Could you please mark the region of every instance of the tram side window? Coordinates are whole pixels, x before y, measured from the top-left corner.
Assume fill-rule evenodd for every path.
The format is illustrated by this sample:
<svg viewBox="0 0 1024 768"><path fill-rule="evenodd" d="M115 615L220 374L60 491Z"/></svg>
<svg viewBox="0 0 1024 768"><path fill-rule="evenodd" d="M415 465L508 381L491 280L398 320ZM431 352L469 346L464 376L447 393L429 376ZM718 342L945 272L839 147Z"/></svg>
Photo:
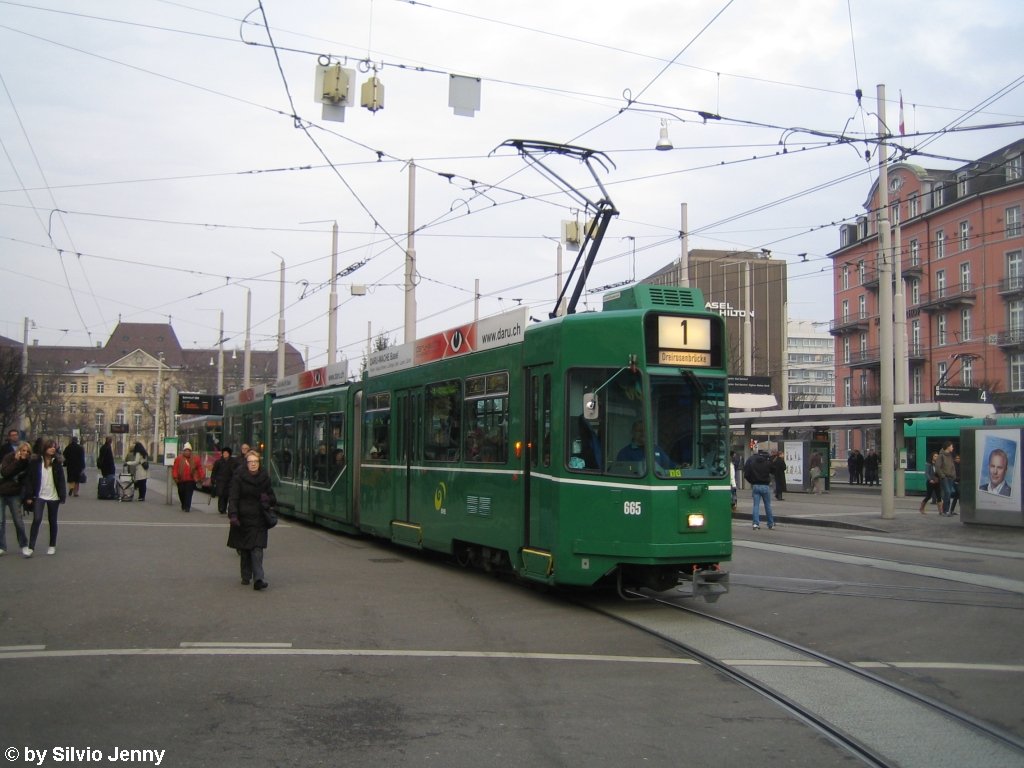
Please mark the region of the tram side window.
<svg viewBox="0 0 1024 768"><path fill-rule="evenodd" d="M541 453L542 463L544 467L551 467L551 461L552 440L551 429L552 404L551 385L551 374L545 374L543 378L543 393L542 391L543 403L542 407L543 423L542 448Z"/></svg>
<svg viewBox="0 0 1024 768"><path fill-rule="evenodd" d="M508 458L508 371L466 378L466 401L463 421L465 426L465 461L477 463L506 463Z"/></svg>
<svg viewBox="0 0 1024 768"><path fill-rule="evenodd" d="M251 427L251 432L249 436L249 443L250 447L261 452L265 451L265 435L263 421L262 417L253 417Z"/></svg>
<svg viewBox="0 0 1024 768"><path fill-rule="evenodd" d="M440 461L459 461L461 432L459 420L462 409L462 390L461 383L458 379L426 385L425 390L425 424L424 455L427 460Z"/></svg>
<svg viewBox="0 0 1024 768"><path fill-rule="evenodd" d="M330 455L328 443L327 424L327 415L314 415L312 425L312 442L315 447L312 458L311 475L312 482L317 485L327 485L330 478Z"/></svg>
<svg viewBox="0 0 1024 768"><path fill-rule="evenodd" d="M389 458L390 442L391 401L389 392L367 395L365 399L365 411L363 421L363 459L370 462L385 461Z"/></svg>
<svg viewBox="0 0 1024 768"><path fill-rule="evenodd" d="M347 452L345 438L345 413L331 413L329 417L329 438L330 462L328 474L331 483L343 471L347 463Z"/></svg>
<svg viewBox="0 0 1024 768"><path fill-rule="evenodd" d="M236 452L241 442L242 425L240 418L236 416L228 417L225 433L227 436L228 444Z"/></svg>
<svg viewBox="0 0 1024 768"><path fill-rule="evenodd" d="M292 418L274 419L272 436L273 452L273 459L281 478L291 478L293 471L294 441L294 422Z"/></svg>

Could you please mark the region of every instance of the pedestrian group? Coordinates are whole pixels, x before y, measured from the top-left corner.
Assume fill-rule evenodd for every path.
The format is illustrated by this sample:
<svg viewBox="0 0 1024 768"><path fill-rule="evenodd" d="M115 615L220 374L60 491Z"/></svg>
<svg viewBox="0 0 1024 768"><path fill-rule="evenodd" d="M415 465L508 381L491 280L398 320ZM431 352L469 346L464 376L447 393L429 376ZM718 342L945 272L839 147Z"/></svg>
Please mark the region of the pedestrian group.
<svg viewBox="0 0 1024 768"><path fill-rule="evenodd" d="M77 497L86 477L85 452L75 436L61 453L54 439L38 438L33 446L22 440L19 430L10 429L7 440L0 448L0 555L7 553L6 518L10 514L21 553L27 559L34 555L44 515L48 524L48 555L56 555L59 508L71 496ZM211 492L218 498L218 512L226 515L230 524L227 546L236 550L240 558L241 583L259 591L268 588L263 563L269 529L276 524L276 497L260 454L243 443L238 457L226 446L211 469ZM195 488L206 477L204 468L187 442L171 467L171 476L177 487L182 511L189 513ZM135 442L124 463L130 472L140 501L145 501L150 457L141 442ZM107 436L99 451L96 466L102 478L113 475L116 470L111 437ZM28 532L25 528L25 517L32 518Z"/></svg>

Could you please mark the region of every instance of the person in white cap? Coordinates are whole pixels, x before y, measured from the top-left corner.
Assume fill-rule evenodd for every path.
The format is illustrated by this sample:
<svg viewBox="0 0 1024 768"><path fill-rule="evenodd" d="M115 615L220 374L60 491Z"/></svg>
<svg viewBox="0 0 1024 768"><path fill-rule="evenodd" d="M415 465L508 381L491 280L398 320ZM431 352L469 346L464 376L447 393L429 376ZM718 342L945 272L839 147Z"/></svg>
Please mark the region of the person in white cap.
<svg viewBox="0 0 1024 768"><path fill-rule="evenodd" d="M183 446L182 453L177 456L172 466L172 478L176 484L182 511L190 513L192 499L196 485L203 480L205 473L201 462L193 456L191 443L187 442Z"/></svg>

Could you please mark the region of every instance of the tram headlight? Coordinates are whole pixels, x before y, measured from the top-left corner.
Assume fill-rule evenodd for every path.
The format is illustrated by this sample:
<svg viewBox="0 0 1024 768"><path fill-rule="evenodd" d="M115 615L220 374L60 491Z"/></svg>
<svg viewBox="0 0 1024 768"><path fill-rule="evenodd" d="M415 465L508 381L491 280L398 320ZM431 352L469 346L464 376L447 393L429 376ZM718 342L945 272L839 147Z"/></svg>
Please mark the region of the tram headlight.
<svg viewBox="0 0 1024 768"><path fill-rule="evenodd" d="M687 528L702 528L705 524L705 515L702 513L689 513L687 516Z"/></svg>

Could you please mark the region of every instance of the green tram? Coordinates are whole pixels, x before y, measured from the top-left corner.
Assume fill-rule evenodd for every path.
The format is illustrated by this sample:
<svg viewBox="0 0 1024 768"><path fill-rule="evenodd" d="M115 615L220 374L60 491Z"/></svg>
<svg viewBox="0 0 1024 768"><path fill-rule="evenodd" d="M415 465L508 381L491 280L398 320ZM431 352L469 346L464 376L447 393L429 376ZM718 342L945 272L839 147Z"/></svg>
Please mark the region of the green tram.
<svg viewBox="0 0 1024 768"><path fill-rule="evenodd" d="M590 586L601 582L663 590L688 581L692 594L713 600L728 589L728 576L719 565L732 557L725 336L722 317L706 310L700 290L637 286L605 297L603 312L574 314L531 325L525 308L372 354L362 381L332 385L329 369L300 374L306 382L284 380L275 395L227 404L228 433L233 441L260 444L260 436L235 425L262 417L266 435L265 455L282 513L322 526L381 537L403 545L448 553L464 564L512 571L523 579L555 585Z"/></svg>
<svg viewBox="0 0 1024 768"><path fill-rule="evenodd" d="M953 440L956 454L960 452L960 439L961 429L967 427L1024 427L1024 416L999 415L987 418L916 418L904 424L904 442L907 453L906 491L924 494L926 482L926 465L930 460L931 456L940 450L947 440Z"/></svg>

